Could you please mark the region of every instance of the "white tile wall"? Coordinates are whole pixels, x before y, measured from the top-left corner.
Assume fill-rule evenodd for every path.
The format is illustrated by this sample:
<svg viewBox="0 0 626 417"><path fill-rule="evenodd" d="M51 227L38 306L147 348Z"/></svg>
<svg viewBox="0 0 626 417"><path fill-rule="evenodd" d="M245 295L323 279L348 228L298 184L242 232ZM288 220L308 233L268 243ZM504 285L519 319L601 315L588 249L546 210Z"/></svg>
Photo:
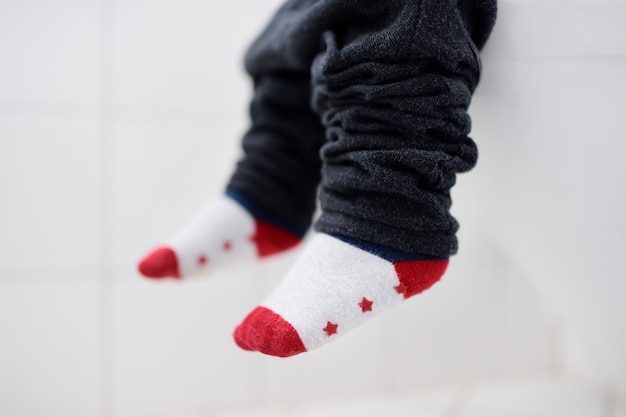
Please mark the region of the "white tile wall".
<svg viewBox="0 0 626 417"><path fill-rule="evenodd" d="M60 281L66 277L42 275L37 282L0 283L0 415L15 417L48 416L53 417L98 417L98 385L99 333L97 312L99 296L92 276L89 283L79 282L86 277L77 277L66 282Z"/></svg>
<svg viewBox="0 0 626 417"><path fill-rule="evenodd" d="M497 214L485 225L509 251L516 264L523 267L554 313L567 323L568 341L564 361L578 372L596 377L598 381L620 387L621 392L625 392L626 363L620 359L626 348L626 337L619 318L626 314L622 300L626 285L618 278L626 266L622 253L626 247L626 224L623 213L626 208L626 198L620 182L626 173L621 157L626 149L618 125L626 105L626 56L618 50L614 55L587 59L575 56L550 59L508 60L494 59L486 63L483 83L474 103L475 135L485 137L481 147L481 165L476 172L484 188L484 196Z"/></svg>
<svg viewBox="0 0 626 417"><path fill-rule="evenodd" d="M527 380L499 381L490 384L486 383L479 385L471 395L470 399L461 417L492 415L551 417L555 416L588 417L605 417L605 406L602 391L557 380L529 378Z"/></svg>
<svg viewBox="0 0 626 417"><path fill-rule="evenodd" d="M396 381L403 386L409 386L430 381L469 378L513 371L551 368L556 354L554 341L555 324L547 315L540 296L520 270L507 254L486 236L476 239L482 235L477 222L473 227L471 219L460 235L461 253L452 259L449 270L440 282L419 298L406 303L393 311L396 335L395 356Z"/></svg>
<svg viewBox="0 0 626 417"><path fill-rule="evenodd" d="M551 60L557 57L590 57L622 55L626 54L626 43L623 22L626 17L626 8L622 1L562 0L539 1L535 0L500 0L495 32L489 41L490 47L497 50L497 56L508 60L515 59L543 58Z"/></svg>
<svg viewBox="0 0 626 417"><path fill-rule="evenodd" d="M313 398L321 400L340 397L365 391L374 392L385 388L389 385L390 379L386 369L390 362L388 342L380 336L386 321L374 320L364 328L354 332L321 349L286 360L258 355L254 360L255 367L261 366L263 394L261 399L264 403L297 402Z"/></svg>
<svg viewBox="0 0 626 417"><path fill-rule="evenodd" d="M116 2L114 17L114 75L116 104L127 106L178 108L201 108L205 111L214 107L217 100L227 105L238 107L247 87L240 73L239 59L242 43L234 42L239 46L232 48L232 42L217 42L208 38L218 36L229 37L230 32L238 35L237 31L229 31L236 8L225 7L219 3L190 0L181 2L147 1ZM219 80L238 81L225 83ZM236 71L237 77L232 76Z"/></svg>
<svg viewBox="0 0 626 417"><path fill-rule="evenodd" d="M97 87L99 46L98 39L99 0L61 0L53 2L42 0L5 0L0 3L0 54L2 65L0 65L0 103L23 103L34 104L49 103L57 106L66 104L95 105L97 101Z"/></svg>
<svg viewBox="0 0 626 417"><path fill-rule="evenodd" d="M229 417L298 417L318 415L331 416L360 416L364 417L385 415L402 416L457 417L555 417L576 416L619 417L621 411L613 406L606 399L607 392L597 387L582 384L566 379L560 379L539 374L504 378L489 379L476 381L470 385L446 386L415 387L390 393L380 392L353 397L329 398L314 402L308 401L290 405L286 403L279 407L263 407L255 409L242 409L234 408L221 410L210 416ZM161 417L208 417L209 413L187 414L161 415Z"/></svg>
<svg viewBox="0 0 626 417"><path fill-rule="evenodd" d="M209 117L207 122L197 123L182 119L164 120L129 118L121 118L113 124L111 186L111 231L113 250L113 263L127 268L135 263L138 257L157 243L170 236L212 196L222 191L239 152L236 138L242 124L239 118L229 117L237 122L228 124L218 118Z"/></svg>
<svg viewBox="0 0 626 417"><path fill-rule="evenodd" d="M97 260L97 227L99 196L98 191L97 119L90 117L81 118L49 117L14 114L0 115L0 189L2 201L0 205L0 281L7 277L2 271L11 270L86 267L95 268Z"/></svg>
<svg viewBox="0 0 626 417"><path fill-rule="evenodd" d="M241 58L250 41L256 36L271 13L282 2L274 0L260 2L252 0L239 0L228 5L220 2L207 2L198 0L162 1L137 0L115 3L114 20L114 81L115 103L120 106L177 109L207 113L223 108L240 109L249 92L249 82L244 76Z"/></svg>
<svg viewBox="0 0 626 417"><path fill-rule="evenodd" d="M349 416L372 417L384 415L399 417L419 416L424 417L443 417L447 415L447 411L451 409L456 399L454 390L441 390L432 392L418 392L411 395L396 395L349 398L321 404L309 404L305 406L300 406L293 410L289 410L285 415L296 417L312 417L316 416L339 417Z"/></svg>
<svg viewBox="0 0 626 417"><path fill-rule="evenodd" d="M249 84L241 71L241 54L281 0L219 2L148 0L4 0L0 4L0 415L21 416L108 417L213 413L217 408L263 406L267 416L383 412L394 407L387 402L353 402L345 396L404 389L413 385L536 369L553 370L556 363L624 394L626 340L617 318L623 317L625 225L623 218L626 200L619 180L626 175L621 158L625 151L621 124L626 94L626 7L621 1L501 1L497 28L484 54L484 78L473 103L474 130L481 152L480 165L470 175L462 176L454 193L454 212L461 222L461 250L443 281L433 289L323 349L287 361L239 351L229 337L233 326L275 286L292 258L276 260L254 271L241 269L217 273L213 281L179 285L144 283L133 271L138 255L177 229L210 195L220 191L238 153L236 138L244 131ZM546 382L539 391L517 384L479 388L462 416L535 417L547 415L523 398L547 395L576 405L576 410L547 408L552 414L597 416L597 400L569 388L564 391ZM423 410L424 415L458 416L461 409L443 397L413 398L394 410ZM297 405L332 398L341 404L337 407ZM563 347L555 341L555 327L566 334Z"/></svg>
<svg viewBox="0 0 626 417"><path fill-rule="evenodd" d="M236 347L231 337L232 330L249 307L247 282L244 277L230 274L218 274L212 282L194 282L183 285L176 283L157 284L139 281L117 283L114 288L114 380L115 416L132 416L190 410L200 410L218 406L242 404L246 402L249 368L248 357Z"/></svg>

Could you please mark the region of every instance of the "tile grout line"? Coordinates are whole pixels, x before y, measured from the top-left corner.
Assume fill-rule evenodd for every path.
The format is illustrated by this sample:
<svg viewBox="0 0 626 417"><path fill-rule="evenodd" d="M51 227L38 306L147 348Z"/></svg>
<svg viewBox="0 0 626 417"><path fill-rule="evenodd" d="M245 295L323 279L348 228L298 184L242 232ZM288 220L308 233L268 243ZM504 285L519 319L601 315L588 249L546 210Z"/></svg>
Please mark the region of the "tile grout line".
<svg viewBox="0 0 626 417"><path fill-rule="evenodd" d="M101 417L113 417L114 403L113 347L112 298L112 278L110 266L111 256L111 241L109 233L111 229L110 212L111 197L109 189L111 170L111 128L112 116L111 112L112 92L113 0L99 0L97 4L98 10L98 53L99 57L97 86L98 90L98 184L99 196L97 232L98 236L98 312L98 344L99 353L97 415Z"/></svg>

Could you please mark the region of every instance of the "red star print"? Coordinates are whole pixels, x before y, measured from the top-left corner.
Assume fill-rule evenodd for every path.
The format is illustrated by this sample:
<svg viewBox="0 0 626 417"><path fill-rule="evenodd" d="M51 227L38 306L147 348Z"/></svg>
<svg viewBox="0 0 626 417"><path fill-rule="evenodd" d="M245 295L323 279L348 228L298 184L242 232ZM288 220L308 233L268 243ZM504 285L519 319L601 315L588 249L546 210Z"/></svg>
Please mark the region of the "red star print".
<svg viewBox="0 0 626 417"><path fill-rule="evenodd" d="M362 300L360 303L357 304L361 307L363 313L367 312L368 311L372 311L372 309L373 301L367 300L364 296Z"/></svg>
<svg viewBox="0 0 626 417"><path fill-rule="evenodd" d="M337 333L338 324L334 324L329 321L328 320L326 327L322 330L327 333L328 336L330 336Z"/></svg>
<svg viewBox="0 0 626 417"><path fill-rule="evenodd" d="M205 265L207 262L207 257L204 255L200 255L198 259L198 264L203 265Z"/></svg>
<svg viewBox="0 0 626 417"><path fill-rule="evenodd" d="M230 250L232 246L230 241L225 241L223 244L223 249L224 251L228 251Z"/></svg>
<svg viewBox="0 0 626 417"><path fill-rule="evenodd" d="M408 290L408 286L407 286L402 283L401 282L398 286L394 287L398 294L405 294Z"/></svg>

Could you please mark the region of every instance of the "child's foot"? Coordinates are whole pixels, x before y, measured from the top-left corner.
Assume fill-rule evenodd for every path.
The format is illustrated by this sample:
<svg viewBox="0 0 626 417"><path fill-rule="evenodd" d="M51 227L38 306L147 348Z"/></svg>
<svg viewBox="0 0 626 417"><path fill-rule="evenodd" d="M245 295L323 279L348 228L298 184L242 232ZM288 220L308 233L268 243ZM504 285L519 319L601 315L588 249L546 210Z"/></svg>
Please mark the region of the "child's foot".
<svg viewBox="0 0 626 417"><path fill-rule="evenodd" d="M253 310L235 330L234 339L241 348L274 356L287 357L314 349L346 333L380 312L430 287L444 274L448 264L448 259L429 259L422 255L412 255L365 243L318 233L300 256L283 281L264 303Z"/></svg>
<svg viewBox="0 0 626 417"><path fill-rule="evenodd" d="M284 251L291 248L300 242L305 231L284 226L267 212L240 194L228 192L226 196L221 196L209 203L192 221L167 243L154 249L141 260L138 266L140 274L150 278L181 278L197 275L203 271L225 261L255 260Z"/></svg>

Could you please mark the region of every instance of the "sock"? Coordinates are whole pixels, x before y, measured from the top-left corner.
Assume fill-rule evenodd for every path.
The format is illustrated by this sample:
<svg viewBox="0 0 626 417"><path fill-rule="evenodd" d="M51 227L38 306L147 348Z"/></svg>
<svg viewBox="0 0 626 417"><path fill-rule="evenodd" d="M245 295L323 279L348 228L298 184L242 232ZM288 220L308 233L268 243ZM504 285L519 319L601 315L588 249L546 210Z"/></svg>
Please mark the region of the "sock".
<svg viewBox="0 0 626 417"><path fill-rule="evenodd" d="M253 261L285 251L297 245L305 234L305 229L286 225L243 195L229 190L226 194L215 199L205 206L188 225L181 230L177 235L166 243L152 250L141 260L138 266L139 272L146 277L158 279L163 278L180 278L194 276L225 262Z"/></svg>
<svg viewBox="0 0 626 417"><path fill-rule="evenodd" d="M288 357L317 348L357 327L379 313L402 301L427 289L443 276L448 264L448 259L434 259L418 254L409 254L359 241L320 233L313 238L276 290L259 306L254 309L234 331L235 342L243 349L281 357Z"/></svg>

